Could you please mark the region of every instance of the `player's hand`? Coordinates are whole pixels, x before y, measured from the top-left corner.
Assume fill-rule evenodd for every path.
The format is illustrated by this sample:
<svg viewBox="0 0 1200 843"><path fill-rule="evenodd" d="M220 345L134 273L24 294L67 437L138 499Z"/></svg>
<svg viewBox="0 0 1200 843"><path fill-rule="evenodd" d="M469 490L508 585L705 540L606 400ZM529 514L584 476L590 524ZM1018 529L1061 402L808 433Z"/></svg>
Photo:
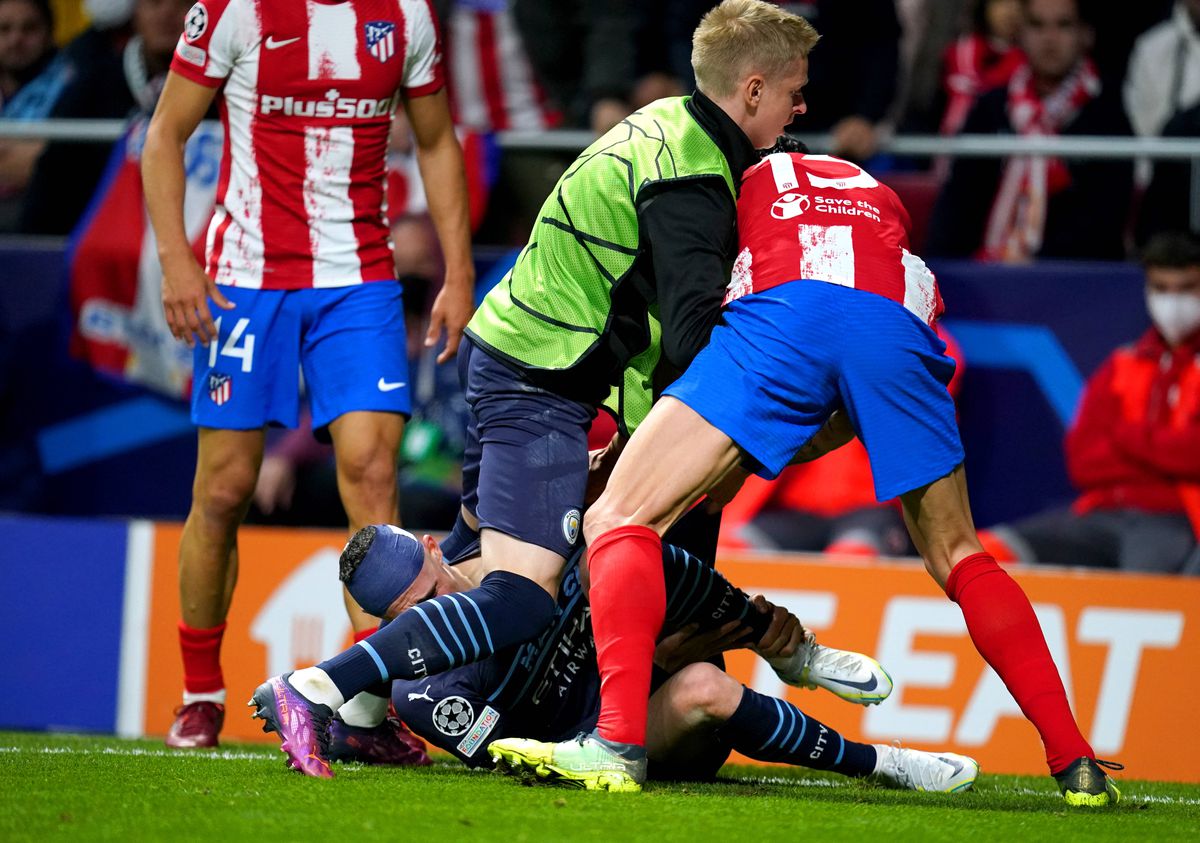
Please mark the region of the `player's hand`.
<svg viewBox="0 0 1200 843"><path fill-rule="evenodd" d="M584 501L585 507L589 506L597 500L605 490L609 478L619 458L627 439L621 438L619 431L604 448L588 451L589 465Z"/></svg>
<svg viewBox="0 0 1200 843"><path fill-rule="evenodd" d="M593 103L590 112L590 124L593 132L597 135L601 135L618 124L634 110L628 103L621 99L609 97L600 99Z"/></svg>
<svg viewBox="0 0 1200 843"><path fill-rule="evenodd" d="M833 154L858 162L864 162L876 153L879 143L878 132L870 121L860 116L851 115L838 122L831 130Z"/></svg>
<svg viewBox="0 0 1200 843"><path fill-rule="evenodd" d="M430 316L430 323L424 341L426 348L435 347L444 329L446 337L446 346L436 359L439 364L453 358L457 353L464 330L473 313L473 275L469 274L454 278L448 271L446 279L434 302Z"/></svg>
<svg viewBox="0 0 1200 843"><path fill-rule="evenodd" d="M654 663L669 673L674 673L690 664L706 660L725 651L742 647L749 628L739 621L735 620L710 630L700 633L698 624L693 623L662 639L655 648Z"/></svg>
<svg viewBox="0 0 1200 843"><path fill-rule="evenodd" d="M209 298L219 307L226 310L233 309L235 305L225 297L218 286L200 267L190 253L176 262L164 261L163 268L162 296L164 312L168 326L173 336L193 348L197 339L204 345L217 339L217 329L208 305Z"/></svg>
<svg viewBox="0 0 1200 843"><path fill-rule="evenodd" d="M281 456L268 454L263 459L254 494L254 501L260 511L265 515L270 515L277 511L284 511L291 508L296 486L296 470L291 461Z"/></svg>
<svg viewBox="0 0 1200 843"><path fill-rule="evenodd" d="M792 655L803 641L804 629L797 618L785 608L773 605L761 594L755 596L752 601L755 608L762 613L770 613L772 617L771 623L762 637L752 648L765 659Z"/></svg>

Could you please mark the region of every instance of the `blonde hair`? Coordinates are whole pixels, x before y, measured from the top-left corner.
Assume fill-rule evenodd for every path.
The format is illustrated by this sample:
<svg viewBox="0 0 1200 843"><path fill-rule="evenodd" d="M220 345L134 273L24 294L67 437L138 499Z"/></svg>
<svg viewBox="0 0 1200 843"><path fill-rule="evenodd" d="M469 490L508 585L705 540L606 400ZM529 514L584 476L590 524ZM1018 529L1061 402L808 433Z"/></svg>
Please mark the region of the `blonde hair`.
<svg viewBox="0 0 1200 843"><path fill-rule="evenodd" d="M699 90L710 96L725 97L733 93L737 84L748 72L757 71L768 77L782 72L797 60L807 56L820 37L808 20L762 0L725 0L704 15L693 36L691 61Z"/></svg>

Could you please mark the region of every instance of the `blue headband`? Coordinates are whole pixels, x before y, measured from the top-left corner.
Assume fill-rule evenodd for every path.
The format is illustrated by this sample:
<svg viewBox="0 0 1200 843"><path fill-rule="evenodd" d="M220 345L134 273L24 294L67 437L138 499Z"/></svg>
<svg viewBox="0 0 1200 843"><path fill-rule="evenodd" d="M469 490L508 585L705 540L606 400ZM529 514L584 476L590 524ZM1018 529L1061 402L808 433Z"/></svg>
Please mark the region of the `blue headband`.
<svg viewBox="0 0 1200 843"><path fill-rule="evenodd" d="M391 525L375 525L375 535L365 555L346 583L347 589L362 608L372 615L382 616L401 593L413 584L424 563L424 546L413 534Z"/></svg>

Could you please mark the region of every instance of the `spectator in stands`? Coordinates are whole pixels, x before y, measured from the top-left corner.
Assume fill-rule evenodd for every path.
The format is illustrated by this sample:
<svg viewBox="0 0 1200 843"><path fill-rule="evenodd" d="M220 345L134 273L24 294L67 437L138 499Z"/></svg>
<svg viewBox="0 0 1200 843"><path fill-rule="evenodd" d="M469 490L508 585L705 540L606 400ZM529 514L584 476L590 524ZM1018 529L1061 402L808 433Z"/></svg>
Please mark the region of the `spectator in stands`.
<svg viewBox="0 0 1200 843"><path fill-rule="evenodd" d="M957 135L975 103L982 93L1007 84L1024 59L1016 42L1020 31L1022 10L1020 0L977 0L973 12L972 29L947 47L944 55L942 83L945 97L945 107L939 127L941 134Z"/></svg>
<svg viewBox="0 0 1200 843"><path fill-rule="evenodd" d="M52 63L47 72L53 72L59 90L47 117L58 118L125 118L139 111L149 114L157 100L176 43L183 28L183 19L191 5L190 0L137 0L132 5L132 34L119 24L105 29L91 28L61 51L65 61ZM20 227L26 233L67 234L83 213L109 160L110 144L57 142L48 144L38 160L26 192Z"/></svg>
<svg viewBox="0 0 1200 843"><path fill-rule="evenodd" d="M440 0L434 4L442 20L447 21L449 69L458 124L476 131L547 128L563 123L604 132L630 112L629 98L635 82L634 53L636 20L629 0L592 0L568 4L544 0Z"/></svg>
<svg viewBox="0 0 1200 843"><path fill-rule="evenodd" d="M1200 137L1200 0L1178 0L1169 18L1144 33L1134 45L1124 86L1125 105L1135 132L1141 136ZM1191 163L1184 161L1156 161L1151 171L1138 172L1148 184L1140 205L1134 240L1140 247L1156 232L1171 230L1188 225L1190 209Z"/></svg>
<svg viewBox="0 0 1200 843"><path fill-rule="evenodd" d="M55 47L52 37L54 23L51 9L46 0L0 0L0 116L5 116L5 109L17 92L40 73L53 56Z"/></svg>
<svg viewBox="0 0 1200 843"><path fill-rule="evenodd" d="M1124 102L1133 129L1139 136L1159 136L1171 117L1200 103L1200 0L1178 0L1170 17L1141 35L1134 44L1124 85Z"/></svg>
<svg viewBox="0 0 1200 843"><path fill-rule="evenodd" d="M972 29L973 11L980 0L896 0L896 8L901 27L900 51L902 88L897 107L899 131L924 134L936 132L945 108L942 80L945 51L961 36Z"/></svg>
<svg viewBox="0 0 1200 843"><path fill-rule="evenodd" d="M880 123L887 117L897 93L900 29L894 0L861 0L851 3L840 0L812 0L808 2L782 2L788 10L805 18L821 33L821 41L810 57L809 82L804 91L808 109L804 121L804 131L829 131L832 136L831 152L860 163L874 155L879 143Z"/></svg>
<svg viewBox="0 0 1200 843"><path fill-rule="evenodd" d="M54 55L53 28L53 13L46 0L0 0L0 118L15 117L14 99L27 84L41 73ZM43 145L36 141L0 141L0 231L12 231L20 213L20 193L27 181Z"/></svg>
<svg viewBox="0 0 1200 843"><path fill-rule="evenodd" d="M1159 572L1200 574L1196 541L1200 526L1200 236L1172 231L1155 236L1142 254L1146 277L1146 302L1153 325L1139 340L1112 353L1087 383L1077 418L1065 438L1068 473L1081 493L1070 511L1047 513L991 532L1010 549L1007 555L1021 561Z"/></svg>
<svg viewBox="0 0 1200 843"><path fill-rule="evenodd" d="M1007 160L958 158L935 208L927 250L934 255L978 256L985 259L1018 262L1040 257L1088 259L1121 259L1124 255L1124 236L1132 188L1131 162L1013 156ZM1116 90L1103 87L1087 52L1093 34L1081 15L1081 0L1023 0L1024 16L1020 41L1028 58L1013 74L1008 84L983 95L968 116L962 132L976 134L1013 134L1025 136L1127 135L1131 132Z"/></svg>

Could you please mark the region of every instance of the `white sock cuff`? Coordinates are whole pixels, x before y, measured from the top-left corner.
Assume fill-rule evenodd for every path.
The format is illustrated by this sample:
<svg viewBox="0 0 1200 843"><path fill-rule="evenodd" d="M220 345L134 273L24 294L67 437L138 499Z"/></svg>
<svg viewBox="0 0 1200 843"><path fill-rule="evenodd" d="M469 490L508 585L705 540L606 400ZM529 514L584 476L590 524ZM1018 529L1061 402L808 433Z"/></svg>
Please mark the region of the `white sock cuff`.
<svg viewBox="0 0 1200 843"><path fill-rule="evenodd" d="M188 705L199 702L209 702L221 705L225 705L226 701L226 690L222 689L218 691L199 693L183 692L183 701L184 705Z"/></svg>
<svg viewBox="0 0 1200 843"><path fill-rule="evenodd" d="M338 714L345 723L351 726L362 728L372 728L384 722L387 714L389 699L385 697L381 697L364 691L359 693L342 705L338 710Z"/></svg>
<svg viewBox="0 0 1200 843"><path fill-rule="evenodd" d="M345 699L334 683L324 671L316 667L310 667L295 671L288 677L288 681L295 690L311 702L328 706L331 710L336 711L345 703Z"/></svg>

